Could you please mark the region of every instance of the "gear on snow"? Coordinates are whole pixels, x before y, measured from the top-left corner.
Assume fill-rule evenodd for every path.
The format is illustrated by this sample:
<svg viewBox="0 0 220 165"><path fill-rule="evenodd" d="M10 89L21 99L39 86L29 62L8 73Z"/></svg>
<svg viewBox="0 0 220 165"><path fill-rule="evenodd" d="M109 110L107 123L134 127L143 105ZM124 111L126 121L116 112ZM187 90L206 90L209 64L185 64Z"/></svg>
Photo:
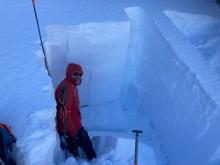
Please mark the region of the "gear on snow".
<svg viewBox="0 0 220 165"><path fill-rule="evenodd" d="M13 158L12 157L12 153L13 143L17 142L15 137L11 132L11 128L4 124L0 123L0 165L16 165L16 164Z"/></svg>

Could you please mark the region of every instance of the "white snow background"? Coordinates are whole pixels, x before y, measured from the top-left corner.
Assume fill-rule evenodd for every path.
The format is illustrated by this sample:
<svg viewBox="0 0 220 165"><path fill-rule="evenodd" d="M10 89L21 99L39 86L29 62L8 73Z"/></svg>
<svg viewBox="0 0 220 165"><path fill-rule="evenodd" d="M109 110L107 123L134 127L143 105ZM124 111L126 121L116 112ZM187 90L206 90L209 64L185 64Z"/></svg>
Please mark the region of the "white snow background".
<svg viewBox="0 0 220 165"><path fill-rule="evenodd" d="M141 0L133 1L125 0L119 1L115 0L107 1L97 0L93 1L59 0L36 0L36 5L39 16L42 33L47 52L47 56L51 77L47 75L43 60L31 1L23 0L0 0L0 60L1 70L0 92L1 94L0 121L12 126L13 131L17 138L17 162L21 165L49 164L108 165L124 165L133 164L134 154L134 135L130 130L135 129L141 129L145 132L140 136L139 155L139 165L162 165L166 164L179 165L216 165L220 163L220 144L219 121L220 87L220 66L219 62L220 50L219 46L220 26L220 8L212 1L205 0L183 1L165 0L147 1ZM90 162L83 159L77 161L71 157L65 161L59 147L58 138L55 131L55 115L54 88L64 76L65 67L68 62L76 62L82 64L85 73L80 91L81 105L89 105L81 109L83 122L91 137L98 155L97 159Z"/></svg>

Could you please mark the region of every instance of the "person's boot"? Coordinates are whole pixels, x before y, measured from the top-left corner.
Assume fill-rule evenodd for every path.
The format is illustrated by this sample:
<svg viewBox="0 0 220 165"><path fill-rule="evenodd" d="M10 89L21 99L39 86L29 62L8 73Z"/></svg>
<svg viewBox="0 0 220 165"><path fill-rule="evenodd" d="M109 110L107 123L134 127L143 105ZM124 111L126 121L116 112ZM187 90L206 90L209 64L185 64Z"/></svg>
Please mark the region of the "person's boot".
<svg viewBox="0 0 220 165"><path fill-rule="evenodd" d="M97 157L95 152L92 148L89 153L87 155L88 159L91 160L92 160L92 159Z"/></svg>
<svg viewBox="0 0 220 165"><path fill-rule="evenodd" d="M79 155L78 149L76 149L72 151L72 154L74 158L79 159L80 158Z"/></svg>

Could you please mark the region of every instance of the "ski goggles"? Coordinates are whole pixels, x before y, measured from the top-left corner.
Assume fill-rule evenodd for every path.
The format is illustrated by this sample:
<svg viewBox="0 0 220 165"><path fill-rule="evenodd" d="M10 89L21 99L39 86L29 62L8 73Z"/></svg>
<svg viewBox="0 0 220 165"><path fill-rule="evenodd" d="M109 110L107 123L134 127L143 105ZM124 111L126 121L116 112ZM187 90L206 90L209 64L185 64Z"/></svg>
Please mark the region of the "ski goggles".
<svg viewBox="0 0 220 165"><path fill-rule="evenodd" d="M83 73L79 72L74 72L73 74L73 78L78 78L82 77Z"/></svg>

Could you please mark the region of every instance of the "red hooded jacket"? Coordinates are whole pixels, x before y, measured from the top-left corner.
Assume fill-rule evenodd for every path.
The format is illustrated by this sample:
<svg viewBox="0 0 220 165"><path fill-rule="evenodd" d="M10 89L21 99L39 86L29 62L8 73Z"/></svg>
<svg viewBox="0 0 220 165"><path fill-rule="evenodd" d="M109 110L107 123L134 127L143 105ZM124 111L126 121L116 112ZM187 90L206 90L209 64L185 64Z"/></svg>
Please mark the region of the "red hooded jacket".
<svg viewBox="0 0 220 165"><path fill-rule="evenodd" d="M81 119L81 115L79 107L79 99L77 87L78 83L77 80L73 79L73 76L74 72L78 72L83 73L80 65L72 63L68 65L66 72L66 77L58 86L55 92L55 96L57 104L56 122L56 126L58 133L65 134L70 135L68 136L74 137L77 135L77 131L82 127Z"/></svg>

